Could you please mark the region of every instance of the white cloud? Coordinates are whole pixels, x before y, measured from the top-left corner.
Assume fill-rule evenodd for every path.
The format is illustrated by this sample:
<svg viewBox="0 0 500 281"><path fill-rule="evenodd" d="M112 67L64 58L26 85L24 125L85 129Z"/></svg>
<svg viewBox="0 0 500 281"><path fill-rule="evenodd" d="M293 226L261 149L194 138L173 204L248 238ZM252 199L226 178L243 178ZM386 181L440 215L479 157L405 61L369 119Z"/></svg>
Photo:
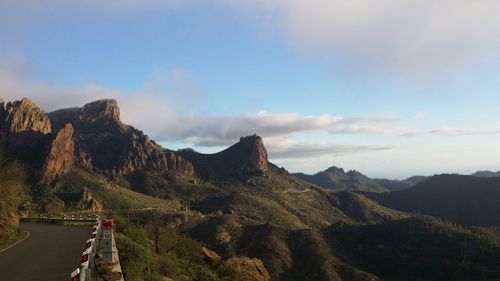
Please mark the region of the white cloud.
<svg viewBox="0 0 500 281"><path fill-rule="evenodd" d="M139 15L143 16L151 12L170 12L185 9L199 10L208 5L216 8L205 11L219 17L225 17L233 11L222 8L228 6L249 15L249 24L258 26L269 32L275 32L286 35L278 37L286 39L291 47L306 53L328 53L335 54L335 60L348 73L378 75L387 75L391 77L403 76L408 79L443 81L443 74L450 75L469 71L476 68L482 69L487 66L500 66L500 61L496 52L500 46L500 1L492 0L349 0L217 0L210 1L192 0L96 0L76 1L54 0L41 1L29 0L23 1L5 0L0 2L0 29L13 30L22 26L42 22L47 18L58 18L62 21L67 21L77 15L87 18L100 13L110 16L124 17Z"/></svg>
<svg viewBox="0 0 500 281"><path fill-rule="evenodd" d="M409 130L403 127L378 125L352 125L348 126L338 126L328 129L328 132L332 134L373 134L380 135L393 134L391 135L398 134L407 133Z"/></svg>
<svg viewBox="0 0 500 281"><path fill-rule="evenodd" d="M453 137L462 136L481 135L500 134L500 128L461 128L441 127L441 128L425 130L409 130L402 135L405 136L410 137L429 136L448 136Z"/></svg>
<svg viewBox="0 0 500 281"><path fill-rule="evenodd" d="M477 1L463 0L344 0L276 0L272 1L262 0L245 0L233 1L225 0L231 5L235 5L252 14L270 13L275 15L273 24L279 25L288 36L290 43L295 47L304 51L325 51L335 53L343 66L353 72L360 73L402 75L409 79L432 78L437 73L443 72L448 73L465 70L485 64L499 64L497 51L500 46L500 0L481 0Z"/></svg>
<svg viewBox="0 0 500 281"><path fill-rule="evenodd" d="M382 114L345 118L329 114L317 115L303 115L296 113L270 113L265 111L236 115L210 115L189 113L191 106L207 97L207 90L187 72L179 69L169 72L155 71L151 80L146 82L142 89L130 93L91 83L75 87L59 87L44 83L33 84L26 81L31 74L25 69L31 69L30 65L25 63L20 59L6 59L0 56L0 95L6 102L27 97L35 102L44 110L48 112L63 108L81 106L88 102L104 98L113 98L118 100L120 107L122 120L144 131L157 141L181 142L204 147L221 147L233 144L241 137L255 133L264 137L269 144L269 150L273 157L302 157L326 154L336 154L385 149L385 147L330 144L326 143L320 144L290 141L291 137L309 132L321 131L340 124L351 124L371 122L387 122L398 118L389 114Z"/></svg>
<svg viewBox="0 0 500 281"><path fill-rule="evenodd" d="M328 155L337 156L356 153L387 150L396 148L395 146L389 145L350 145L326 143L316 143L298 142L287 139L285 140L278 140L268 139L266 142L266 146L272 159L287 159L306 158L310 158Z"/></svg>

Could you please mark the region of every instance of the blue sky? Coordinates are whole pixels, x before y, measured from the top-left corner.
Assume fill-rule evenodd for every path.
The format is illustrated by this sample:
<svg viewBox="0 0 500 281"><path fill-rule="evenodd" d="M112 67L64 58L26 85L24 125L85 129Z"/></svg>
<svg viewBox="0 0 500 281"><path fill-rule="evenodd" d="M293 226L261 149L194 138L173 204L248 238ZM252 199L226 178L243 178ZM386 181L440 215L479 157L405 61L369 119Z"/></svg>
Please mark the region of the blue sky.
<svg viewBox="0 0 500 281"><path fill-rule="evenodd" d="M188 146L204 152L217 151L237 141L239 136L256 133L264 137L272 161L292 171L316 172L332 165L359 170L373 177L401 178L413 175L450 172L469 173L479 169L500 170L500 114L497 108L500 101L499 80L500 4L490 0L476 1L458 0L422 1L400 0L355 0L347 2L339 0L269 0L186 0L64 1L60 0L24 1L5 0L0 3L0 96L7 100L29 97L47 111L63 107L80 106L89 101L101 98L116 98L121 106L123 120L142 129L166 147L176 149Z"/></svg>

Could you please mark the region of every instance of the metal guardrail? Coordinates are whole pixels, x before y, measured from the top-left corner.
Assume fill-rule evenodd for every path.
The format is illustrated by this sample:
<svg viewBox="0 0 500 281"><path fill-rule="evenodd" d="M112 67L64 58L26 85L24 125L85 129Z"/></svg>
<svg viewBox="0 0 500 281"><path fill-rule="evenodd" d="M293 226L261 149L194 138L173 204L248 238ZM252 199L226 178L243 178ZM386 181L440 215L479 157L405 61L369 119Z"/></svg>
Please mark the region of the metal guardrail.
<svg viewBox="0 0 500 281"><path fill-rule="evenodd" d="M92 232L90 239L87 240L85 244L85 250L82 254L81 263L79 267L70 274L71 281L92 281L92 273L91 268L95 269L95 265L94 263L95 259L95 255L97 251L97 247L98 239L96 239L98 234L101 230L101 220L98 219L93 227Z"/></svg>
<svg viewBox="0 0 500 281"><path fill-rule="evenodd" d="M97 220L95 225L93 227L90 237L85 244L85 251L83 252L80 266L70 274L71 281L87 281L98 280L94 278L99 274L92 273L98 271L98 263L102 266L111 266L113 273L119 274L119 278L114 280L124 281L118 255L118 251L115 244L113 233L113 220Z"/></svg>

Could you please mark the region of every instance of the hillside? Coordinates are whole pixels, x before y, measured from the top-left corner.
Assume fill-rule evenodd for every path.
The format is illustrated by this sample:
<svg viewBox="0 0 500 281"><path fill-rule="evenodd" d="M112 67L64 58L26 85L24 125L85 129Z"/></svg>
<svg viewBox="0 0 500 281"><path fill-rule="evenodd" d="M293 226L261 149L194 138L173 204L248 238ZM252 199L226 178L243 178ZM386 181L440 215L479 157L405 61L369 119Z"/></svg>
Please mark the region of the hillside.
<svg viewBox="0 0 500 281"><path fill-rule="evenodd" d="M141 131L121 122L118 104L115 100L99 100L80 107L60 110L47 114L27 99L7 104L0 116L0 151L6 160L0 163L0 191L7 200L2 201L1 219L9 225L7 237L15 232L16 215L25 212L42 213L77 212L82 211L103 212L116 218L121 226L118 244L129 274L139 281L142 277L153 280L161 274L181 280L199 280L207 274L214 280L234 280L226 270L233 264L244 267L250 274L237 273L238 279L258 275L268 281L267 271L272 281L343 281L406 280L400 270L400 262L415 256L425 257L437 265L429 270L429 280L437 280L443 276L449 277L451 267L482 280L497 276L498 270L488 257L497 253L495 230L467 229L433 220L414 223L398 204L420 202L419 208L427 208L436 215L456 215L459 209L434 209L430 196L473 210L474 204L485 206L484 213L469 212L468 219L481 225L498 217L493 214L498 206L496 178L461 177L448 188L434 182L450 183L450 179L442 180L430 179L403 191L385 193L388 189L356 171L346 171L334 167L312 176L292 174L269 161L264 139L256 135L242 137L228 148L214 154L202 154L190 149L174 151L161 147ZM199 251L206 246L220 255L224 261L220 267L208 267ZM453 247L460 249L469 244L479 248L486 258L480 261L474 251L465 251L467 264L458 264ZM418 241L431 241L428 247L435 247L443 239L442 235L453 238L446 242L443 249L450 252L437 255L426 247L417 247ZM419 264L405 268L416 277L421 276ZM10 185L16 167L20 167L23 175ZM470 186L474 186L478 194L473 197ZM386 230L391 241L384 241ZM408 244L407 249L402 246L403 240Z"/></svg>
<svg viewBox="0 0 500 281"><path fill-rule="evenodd" d="M489 178L485 178L472 176L452 175L438 175L418 184L411 188L401 191L384 194L365 194L387 207L407 212L419 213L426 214L442 218L458 223L468 225L487 226L500 225L500 179L495 177Z"/></svg>
<svg viewBox="0 0 500 281"><path fill-rule="evenodd" d="M313 175L309 175L302 173L293 173L294 176L304 181L324 188L338 190L353 190L377 192L385 192L389 190L366 176L357 171L353 170L346 172L342 168L338 168L333 166L324 171L319 172Z"/></svg>
<svg viewBox="0 0 500 281"><path fill-rule="evenodd" d="M403 180L380 179L373 179L373 181L387 189L391 191L397 191L406 189L411 187L429 178L425 176L414 176Z"/></svg>
<svg viewBox="0 0 500 281"><path fill-rule="evenodd" d="M344 260L348 260L361 269L374 274L384 280L393 281L406 280L410 281L425 280L498 280L500 276L500 265L497 260L500 255L500 236L486 230L462 227L458 225L449 223L430 217L411 217L405 219L387 222L375 225L355 225L337 224L325 231L325 236L331 244L332 248L338 251Z"/></svg>

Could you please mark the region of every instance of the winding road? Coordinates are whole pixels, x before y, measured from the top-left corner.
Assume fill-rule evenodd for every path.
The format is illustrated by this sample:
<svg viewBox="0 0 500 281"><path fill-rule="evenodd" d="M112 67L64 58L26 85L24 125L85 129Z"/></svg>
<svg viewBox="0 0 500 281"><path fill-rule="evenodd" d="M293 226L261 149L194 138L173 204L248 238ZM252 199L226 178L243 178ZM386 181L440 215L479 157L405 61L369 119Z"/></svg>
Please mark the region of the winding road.
<svg viewBox="0 0 500 281"><path fill-rule="evenodd" d="M85 241L90 237L91 231L91 227L80 227L56 225L36 223L20 223L21 229L29 232L30 236L22 242L0 253L0 281L54 281L69 280L71 272L79 266L82 251L83 253Z"/></svg>

